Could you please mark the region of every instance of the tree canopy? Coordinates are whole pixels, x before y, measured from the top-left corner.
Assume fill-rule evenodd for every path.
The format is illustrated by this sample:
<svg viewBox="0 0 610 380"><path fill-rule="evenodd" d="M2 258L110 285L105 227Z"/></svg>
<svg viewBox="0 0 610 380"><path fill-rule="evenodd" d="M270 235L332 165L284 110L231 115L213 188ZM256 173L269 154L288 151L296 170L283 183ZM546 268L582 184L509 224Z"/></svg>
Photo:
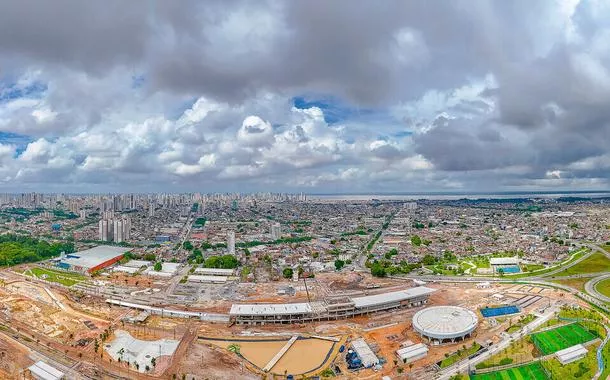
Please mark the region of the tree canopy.
<svg viewBox="0 0 610 380"><path fill-rule="evenodd" d="M15 265L23 263L34 262L43 260L58 256L61 252L70 253L74 252L74 244L71 242L63 243L59 242L51 243L26 236L10 234L0 235L0 265L9 266Z"/></svg>

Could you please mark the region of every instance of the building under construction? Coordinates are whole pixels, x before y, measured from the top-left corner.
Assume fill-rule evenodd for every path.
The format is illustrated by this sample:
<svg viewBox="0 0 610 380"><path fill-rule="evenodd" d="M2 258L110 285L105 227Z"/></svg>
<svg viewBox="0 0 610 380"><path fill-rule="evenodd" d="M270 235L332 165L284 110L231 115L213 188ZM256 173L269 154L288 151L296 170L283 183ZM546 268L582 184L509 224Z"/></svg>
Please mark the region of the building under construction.
<svg viewBox="0 0 610 380"><path fill-rule="evenodd" d="M233 304L229 314L231 323L242 324L258 324L279 323L283 324L330 320L348 318L359 315L388 310L420 306L426 304L430 294L436 290L422 286L404 290L358 297L330 297L322 301L318 301L302 303L272 304Z"/></svg>

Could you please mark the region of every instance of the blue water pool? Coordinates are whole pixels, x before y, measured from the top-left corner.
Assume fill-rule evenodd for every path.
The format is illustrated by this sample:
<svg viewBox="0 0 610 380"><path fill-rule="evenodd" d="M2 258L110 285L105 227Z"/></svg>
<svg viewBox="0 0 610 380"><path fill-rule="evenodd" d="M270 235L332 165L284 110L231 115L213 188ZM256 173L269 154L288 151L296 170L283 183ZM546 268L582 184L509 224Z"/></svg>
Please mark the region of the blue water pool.
<svg viewBox="0 0 610 380"><path fill-rule="evenodd" d="M520 311L518 307L513 305L508 306L499 307L491 308L486 308L480 309L481 312L484 317L494 317L504 315L517 313Z"/></svg>
<svg viewBox="0 0 610 380"><path fill-rule="evenodd" d="M519 273L520 271L520 267L516 265L514 266L506 266L498 268L499 269L497 270L502 269L504 273Z"/></svg>

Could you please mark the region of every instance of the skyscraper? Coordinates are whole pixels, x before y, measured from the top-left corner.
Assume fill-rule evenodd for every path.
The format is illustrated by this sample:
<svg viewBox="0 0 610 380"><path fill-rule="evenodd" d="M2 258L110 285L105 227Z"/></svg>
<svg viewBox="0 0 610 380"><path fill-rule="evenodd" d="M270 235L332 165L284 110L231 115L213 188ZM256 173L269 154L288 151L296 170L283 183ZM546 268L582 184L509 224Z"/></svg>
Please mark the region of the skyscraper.
<svg viewBox="0 0 610 380"><path fill-rule="evenodd" d="M230 231L229 230L227 238L228 236L227 245L228 253L232 255L235 255L235 233L234 231Z"/></svg>
<svg viewBox="0 0 610 380"><path fill-rule="evenodd" d="M108 241L108 220L103 219L99 221L99 231L98 240L103 241Z"/></svg>
<svg viewBox="0 0 610 380"><path fill-rule="evenodd" d="M277 240L280 239L281 235L281 226L279 223L275 223L271 225L271 237L273 240Z"/></svg>
<svg viewBox="0 0 610 380"><path fill-rule="evenodd" d="M119 219L115 219L114 222L114 241L119 243L124 241L124 236L123 234L124 230L123 221Z"/></svg>

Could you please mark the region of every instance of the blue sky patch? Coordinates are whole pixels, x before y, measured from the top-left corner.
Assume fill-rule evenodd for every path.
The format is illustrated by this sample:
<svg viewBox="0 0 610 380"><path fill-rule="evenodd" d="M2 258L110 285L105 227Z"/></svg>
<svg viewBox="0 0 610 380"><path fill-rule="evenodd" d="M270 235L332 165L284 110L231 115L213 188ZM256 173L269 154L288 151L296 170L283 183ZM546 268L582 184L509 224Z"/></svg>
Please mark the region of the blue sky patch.
<svg viewBox="0 0 610 380"><path fill-rule="evenodd" d="M7 85L0 84L0 103L10 102L10 101L21 98L40 98L47 91L48 87L47 85L41 82L34 82L24 87L19 87L16 83L12 83Z"/></svg>

